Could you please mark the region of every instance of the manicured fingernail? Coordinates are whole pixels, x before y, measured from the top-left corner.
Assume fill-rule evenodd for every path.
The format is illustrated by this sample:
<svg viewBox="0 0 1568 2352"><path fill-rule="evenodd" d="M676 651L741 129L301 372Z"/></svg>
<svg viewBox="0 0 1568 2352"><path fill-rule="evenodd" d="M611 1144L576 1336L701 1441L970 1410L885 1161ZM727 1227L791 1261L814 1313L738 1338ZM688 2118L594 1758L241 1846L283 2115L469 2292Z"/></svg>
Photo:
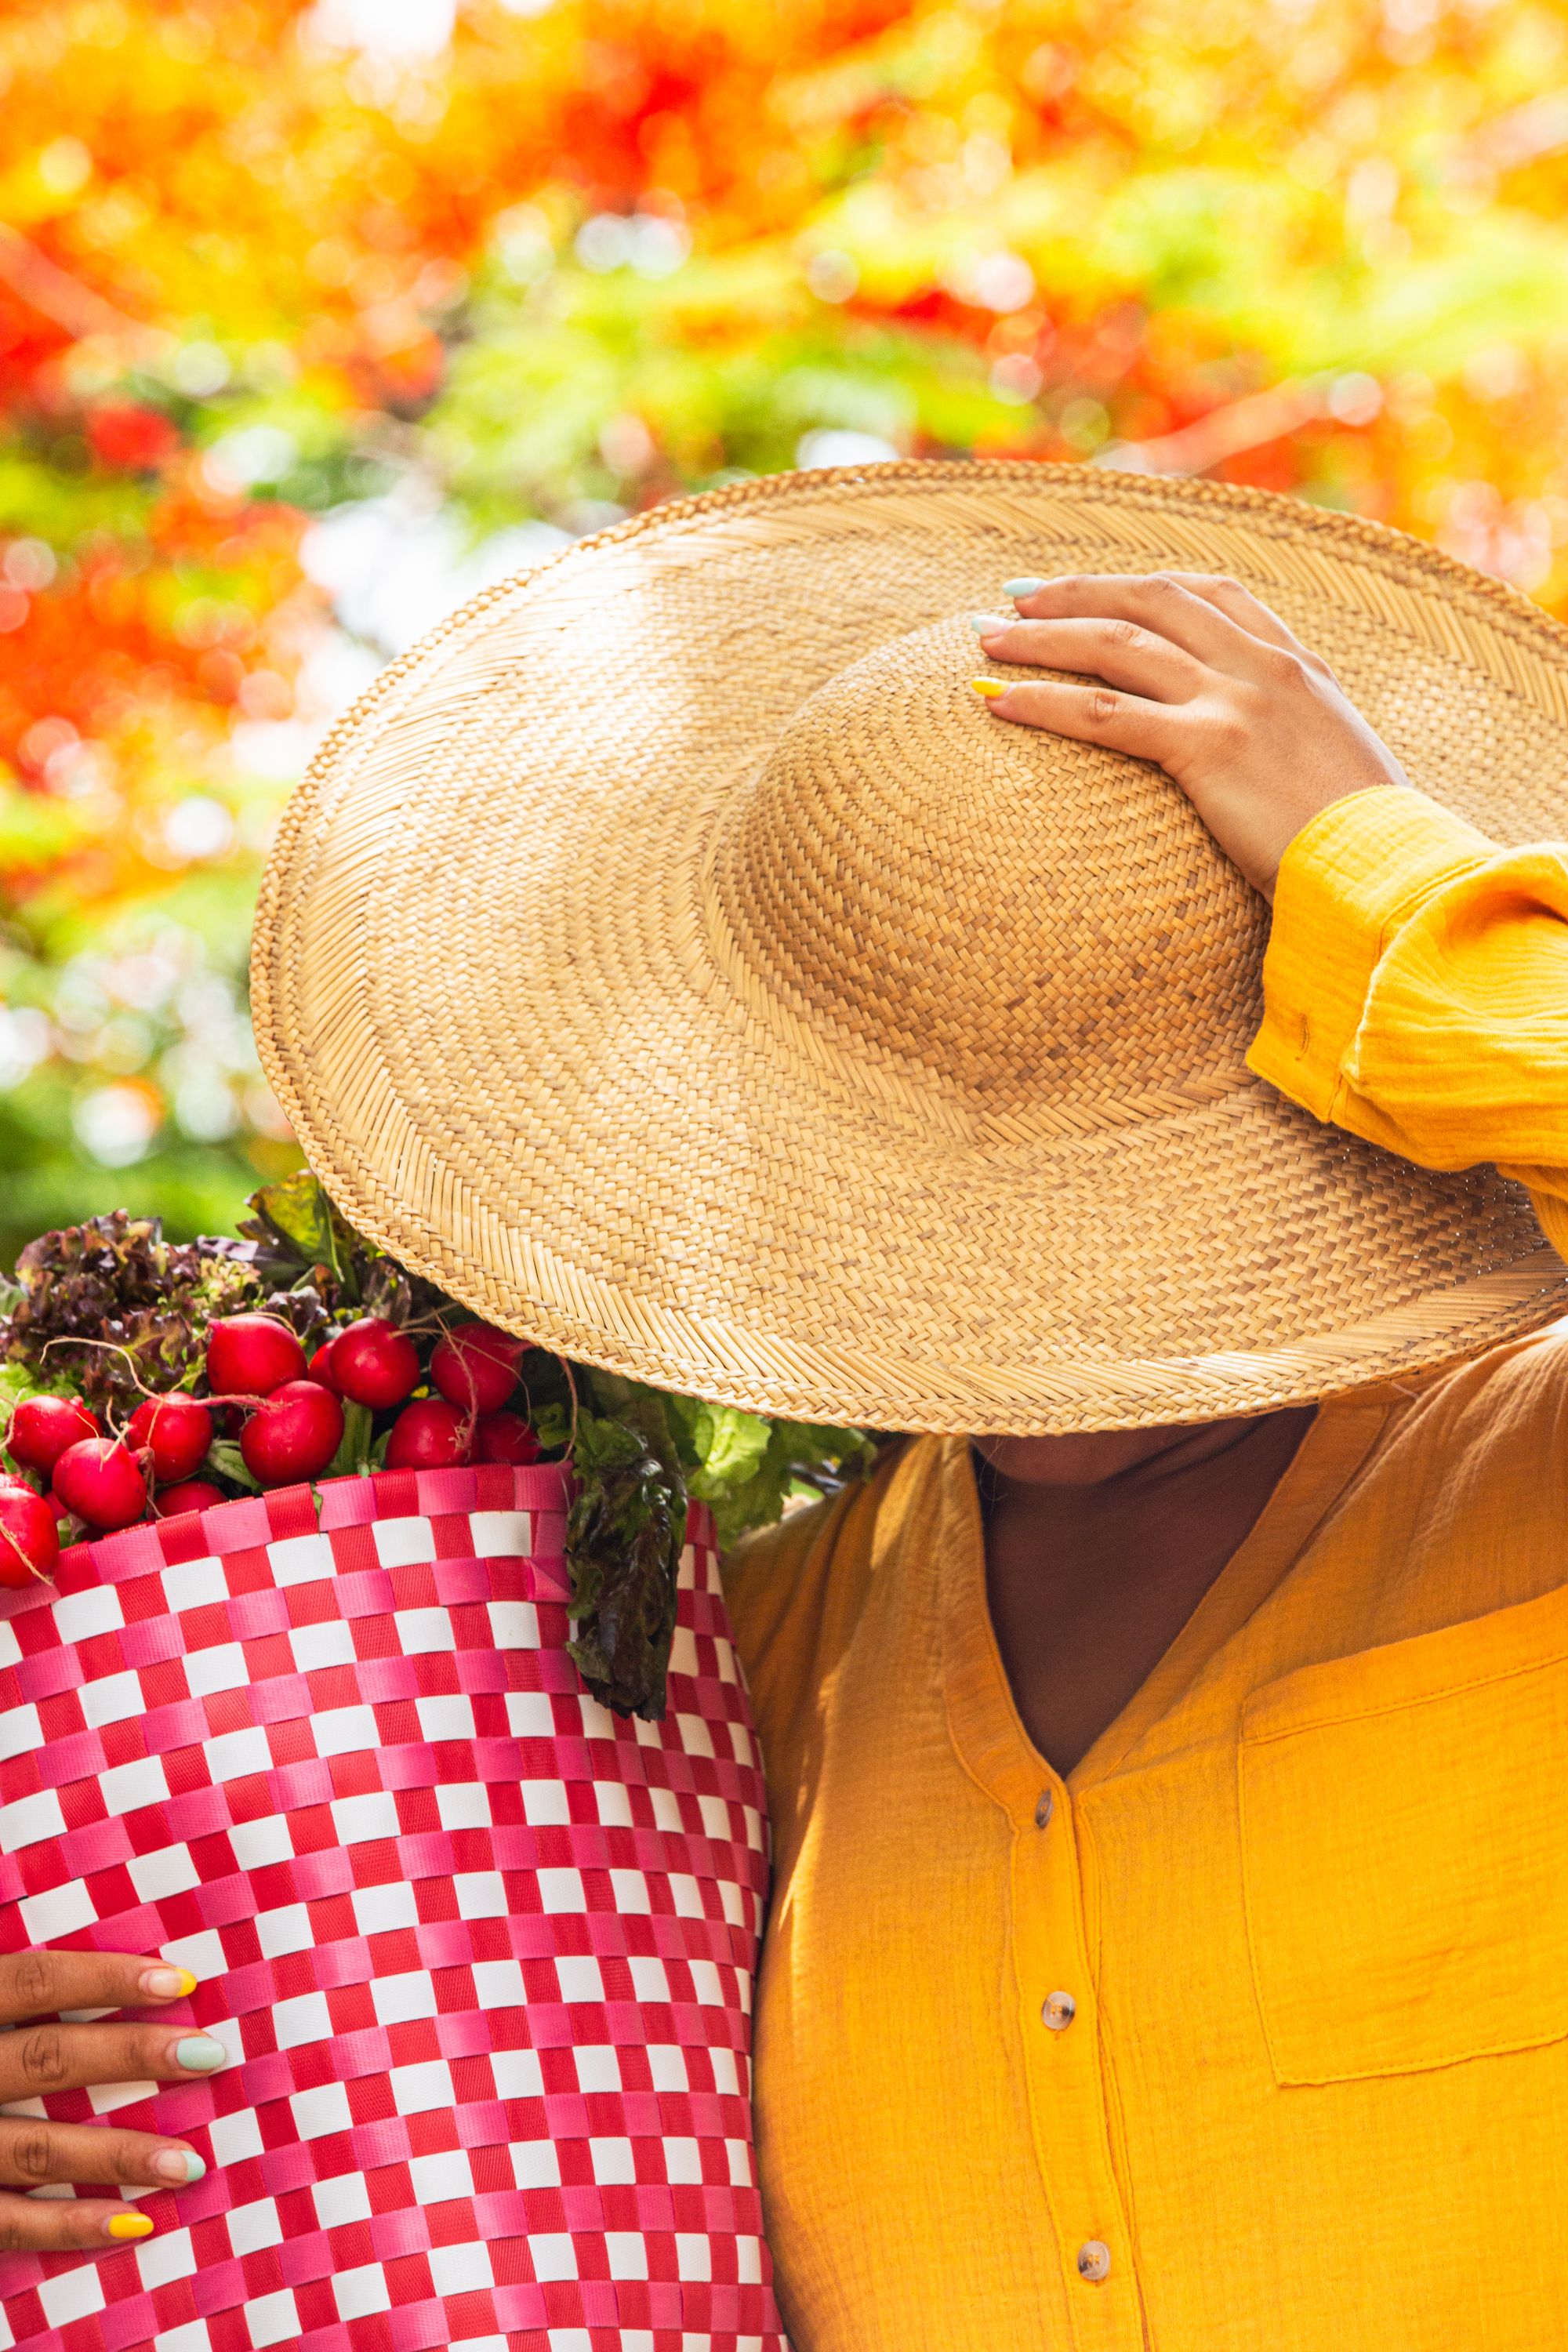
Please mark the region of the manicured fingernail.
<svg viewBox="0 0 1568 2352"><path fill-rule="evenodd" d="M974 677L970 682L973 690L983 698L990 700L1005 695L1008 690L1007 682L984 677Z"/></svg>
<svg viewBox="0 0 1568 2352"><path fill-rule="evenodd" d="M174 2046L174 2054L176 2063L184 2070L205 2074L216 2071L226 2063L227 2053L223 2044L211 2037L198 2035L183 2038Z"/></svg>
<svg viewBox="0 0 1568 2352"><path fill-rule="evenodd" d="M971 625L976 635L983 637L998 632L1015 625L1016 616L994 613L976 613L970 615Z"/></svg>
<svg viewBox="0 0 1568 2352"><path fill-rule="evenodd" d="M207 2168L204 2159L193 2151L171 2149L160 2151L153 2160L152 2168L158 2178L177 2186L190 2186L205 2177Z"/></svg>
<svg viewBox="0 0 1568 2352"><path fill-rule="evenodd" d="M1024 576L1007 581L1003 585L1003 593L1015 600L1034 594L1047 584L1045 579L1034 576Z"/></svg>
<svg viewBox="0 0 1568 2352"><path fill-rule="evenodd" d="M139 2214L127 2213L114 2215L107 2221L105 2233L110 2239L121 2241L144 2239L153 2233L154 2224L148 2217Z"/></svg>
<svg viewBox="0 0 1568 2352"><path fill-rule="evenodd" d="M197 1979L192 1973L183 1969L169 1967L153 1967L145 1971L140 1980L141 1990L151 2000L167 2000L187 1997L196 1989Z"/></svg>

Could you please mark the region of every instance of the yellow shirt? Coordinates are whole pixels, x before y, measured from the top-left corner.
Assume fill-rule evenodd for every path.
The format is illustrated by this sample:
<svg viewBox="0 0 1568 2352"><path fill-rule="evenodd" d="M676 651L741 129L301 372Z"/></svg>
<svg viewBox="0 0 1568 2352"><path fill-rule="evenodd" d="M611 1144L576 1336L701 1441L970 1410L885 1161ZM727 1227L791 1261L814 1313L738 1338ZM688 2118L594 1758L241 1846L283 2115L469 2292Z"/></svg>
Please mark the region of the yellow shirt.
<svg viewBox="0 0 1568 2352"><path fill-rule="evenodd" d="M1064 1784L1032 1748L1013 1706L985 1612L981 1520L964 1442L912 1440L876 1480L743 1546L728 1579L768 1761L777 1864L758 2017L757 2094L763 2187L785 2317L799 2352L1547 2352L1568 2335L1568 1326L1436 1376L1324 1404L1262 1517L1141 1692ZM1568 1246L1568 856L1557 849L1503 854L1415 793L1377 791L1335 805L1292 846L1280 879L1255 1068L1314 1111L1434 1167L1496 1159L1530 1182L1549 1235Z"/></svg>

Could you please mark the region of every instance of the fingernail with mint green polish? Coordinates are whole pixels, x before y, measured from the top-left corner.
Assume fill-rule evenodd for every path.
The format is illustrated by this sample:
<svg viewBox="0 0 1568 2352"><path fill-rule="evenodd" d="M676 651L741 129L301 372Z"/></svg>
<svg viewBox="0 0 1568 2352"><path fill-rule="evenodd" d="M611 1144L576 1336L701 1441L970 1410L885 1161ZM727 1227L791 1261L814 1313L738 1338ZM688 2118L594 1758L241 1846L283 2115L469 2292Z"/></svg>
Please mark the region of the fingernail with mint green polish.
<svg viewBox="0 0 1568 2352"><path fill-rule="evenodd" d="M1010 580L1003 584L1003 593L1015 600L1033 595L1048 583L1041 577L1026 576Z"/></svg>
<svg viewBox="0 0 1568 2352"><path fill-rule="evenodd" d="M160 2179L176 2186L190 2186L202 2179L207 2169L204 2159L193 2151L171 2149L159 2152L153 2161L152 2169Z"/></svg>
<svg viewBox="0 0 1568 2352"><path fill-rule="evenodd" d="M982 637L992 635L1015 625L1016 616L998 613L973 613L969 616L971 625L976 635Z"/></svg>
<svg viewBox="0 0 1568 2352"><path fill-rule="evenodd" d="M175 2043L174 2053L175 2062L184 2071L209 2074L219 2069L227 2062L227 2052L220 2042L204 2035L184 2037Z"/></svg>

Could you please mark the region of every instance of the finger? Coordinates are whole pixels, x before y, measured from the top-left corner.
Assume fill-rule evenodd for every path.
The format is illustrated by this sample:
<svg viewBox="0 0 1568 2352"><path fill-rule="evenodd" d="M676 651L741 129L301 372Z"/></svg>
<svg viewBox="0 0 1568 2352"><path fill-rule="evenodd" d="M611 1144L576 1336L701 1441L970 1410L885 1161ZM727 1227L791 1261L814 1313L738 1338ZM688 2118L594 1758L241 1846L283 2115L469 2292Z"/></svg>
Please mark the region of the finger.
<svg viewBox="0 0 1568 2352"><path fill-rule="evenodd" d="M143 1956L52 1951L40 1948L0 1957L0 2025L65 2010L114 2009L188 1998L198 1981L188 1970Z"/></svg>
<svg viewBox="0 0 1568 2352"><path fill-rule="evenodd" d="M141 2188L187 2187L205 2176L205 2161L185 2143L107 2126L81 2124L69 2126L28 2116L0 2118L0 2187L31 2189L49 2183L109 2182Z"/></svg>
<svg viewBox="0 0 1568 2352"><path fill-rule="evenodd" d="M194 2080L210 2076L227 2061L224 2044L205 2035L147 2024L100 2025L44 2023L0 2036L0 2105L53 2091L152 2080Z"/></svg>
<svg viewBox="0 0 1568 2352"><path fill-rule="evenodd" d="M1163 702L1184 702L1213 682L1212 673L1181 647L1128 620L1073 619L1020 621L982 632L981 646L988 658L1017 665L1031 664L1097 677L1147 699Z"/></svg>
<svg viewBox="0 0 1568 2352"><path fill-rule="evenodd" d="M106 2245L151 2237L154 2225L148 2217L128 2210L123 2201L64 2199L34 2200L25 2196L0 2193L0 2250L47 2252L100 2250Z"/></svg>
<svg viewBox="0 0 1568 2352"><path fill-rule="evenodd" d="M1210 667L1230 677L1254 680L1273 678L1279 667L1282 648L1267 646L1207 596L1199 596L1167 572L1142 575L1070 575L1040 583L1031 593L1016 598L1020 615L1032 619L1126 619L1171 642Z"/></svg>
<svg viewBox="0 0 1568 2352"><path fill-rule="evenodd" d="M994 716L1163 763L1172 749L1173 715L1168 707L1102 687L1088 687L1051 682L1006 683L993 679L977 679L972 682Z"/></svg>
<svg viewBox="0 0 1568 2352"><path fill-rule="evenodd" d="M1193 594L1207 602L1261 641L1281 648L1318 668L1327 670L1327 664L1291 632L1279 615L1238 582L1227 576L1173 571L1170 575Z"/></svg>

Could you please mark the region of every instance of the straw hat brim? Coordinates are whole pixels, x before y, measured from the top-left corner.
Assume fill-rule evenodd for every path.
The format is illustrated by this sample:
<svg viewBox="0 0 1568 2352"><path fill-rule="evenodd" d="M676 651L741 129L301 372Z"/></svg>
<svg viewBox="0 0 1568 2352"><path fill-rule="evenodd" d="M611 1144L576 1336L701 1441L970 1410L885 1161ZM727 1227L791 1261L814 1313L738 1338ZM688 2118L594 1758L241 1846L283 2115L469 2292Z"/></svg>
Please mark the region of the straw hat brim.
<svg viewBox="0 0 1568 2352"><path fill-rule="evenodd" d="M1010 575L1183 566L1238 576L1324 655L1416 782L1504 843L1560 835L1568 804L1568 634L1506 587L1383 528L1247 489L1023 464L949 463L774 478L652 510L481 596L387 671L329 738L288 809L261 892L252 974L262 1062L311 1163L354 1224L481 1315L585 1361L759 1412L895 1429L1032 1433L1152 1425L1279 1407L1436 1363L1528 1330L1568 1308L1568 1272L1543 1242L1524 1193L1488 1169L1431 1175L1313 1121L1236 1063L1196 1098L1148 1087L1122 1117L1020 1128L847 1060L827 1033L759 1008L723 968L700 902L712 827L807 696L861 654L996 598Z"/></svg>

